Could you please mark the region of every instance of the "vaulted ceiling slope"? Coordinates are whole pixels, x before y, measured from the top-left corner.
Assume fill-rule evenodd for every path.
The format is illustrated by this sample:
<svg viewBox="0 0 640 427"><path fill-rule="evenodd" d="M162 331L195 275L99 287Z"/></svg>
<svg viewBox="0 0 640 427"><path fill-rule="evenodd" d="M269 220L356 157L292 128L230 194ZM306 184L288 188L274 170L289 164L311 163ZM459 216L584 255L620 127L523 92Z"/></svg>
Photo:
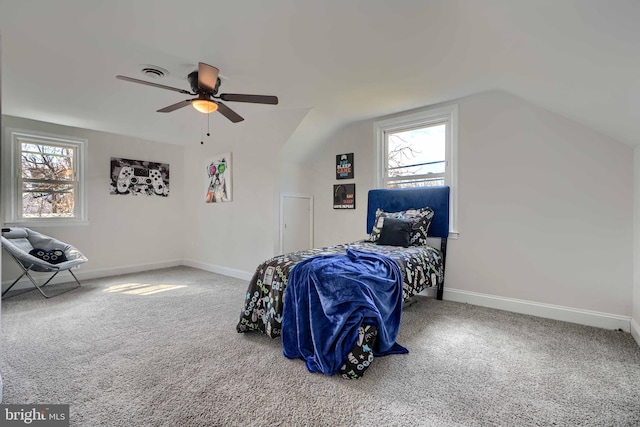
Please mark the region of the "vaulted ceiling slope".
<svg viewBox="0 0 640 427"><path fill-rule="evenodd" d="M217 139L233 133L238 126L252 127L252 118L275 108L283 120L309 110L287 142L286 150L298 159L346 123L416 108L487 90L500 88L635 147L640 140L640 3L635 0L367 0L245 0L241 1L193 0L170 1L152 0L0 0L0 28L3 46L3 110L4 114L181 144L196 144L201 138L202 116L189 107L163 115L155 110L182 100L182 94L116 80L117 73L151 81L139 71L144 64L165 68L170 74L156 83L188 89L187 75L200 61L219 67L222 77L222 92L278 95L279 106L227 103L246 119L234 125L219 114L210 115L209 127Z"/></svg>

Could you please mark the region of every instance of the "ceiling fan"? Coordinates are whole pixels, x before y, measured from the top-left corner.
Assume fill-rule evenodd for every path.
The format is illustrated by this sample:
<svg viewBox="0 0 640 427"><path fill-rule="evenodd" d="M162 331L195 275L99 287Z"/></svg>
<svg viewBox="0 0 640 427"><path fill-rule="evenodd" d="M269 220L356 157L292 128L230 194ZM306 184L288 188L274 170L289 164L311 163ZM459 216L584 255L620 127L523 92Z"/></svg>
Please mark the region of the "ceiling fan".
<svg viewBox="0 0 640 427"><path fill-rule="evenodd" d="M240 115L224 104L220 101L255 103L277 105L279 100L276 96L260 95L237 94L225 93L218 95L218 92L221 81L218 76L219 71L216 67L200 62L198 65L198 70L190 73L188 77L192 92L186 90L146 81L125 76L117 75L116 78L127 81L151 86L174 91L188 95L197 96L196 98L185 100L157 110L164 113L171 112L189 105L191 105L198 111L206 114L218 111L228 119L234 123L245 120Z"/></svg>

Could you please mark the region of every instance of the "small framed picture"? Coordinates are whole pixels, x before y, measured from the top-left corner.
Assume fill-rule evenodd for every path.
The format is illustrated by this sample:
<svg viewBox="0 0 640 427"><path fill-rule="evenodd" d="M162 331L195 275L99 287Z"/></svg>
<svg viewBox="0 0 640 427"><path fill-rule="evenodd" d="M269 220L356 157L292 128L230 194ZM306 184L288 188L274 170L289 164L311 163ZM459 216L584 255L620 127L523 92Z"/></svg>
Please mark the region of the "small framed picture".
<svg viewBox="0 0 640 427"><path fill-rule="evenodd" d="M232 201L232 173L231 152L221 154L205 159L204 166L205 175L203 175L205 187L205 203L223 203Z"/></svg>
<svg viewBox="0 0 640 427"><path fill-rule="evenodd" d="M348 153L346 154L342 154L336 155L336 179L354 179L354 153Z"/></svg>
<svg viewBox="0 0 640 427"><path fill-rule="evenodd" d="M333 192L334 196L333 209L356 209L356 201L355 184L339 184L333 186Z"/></svg>

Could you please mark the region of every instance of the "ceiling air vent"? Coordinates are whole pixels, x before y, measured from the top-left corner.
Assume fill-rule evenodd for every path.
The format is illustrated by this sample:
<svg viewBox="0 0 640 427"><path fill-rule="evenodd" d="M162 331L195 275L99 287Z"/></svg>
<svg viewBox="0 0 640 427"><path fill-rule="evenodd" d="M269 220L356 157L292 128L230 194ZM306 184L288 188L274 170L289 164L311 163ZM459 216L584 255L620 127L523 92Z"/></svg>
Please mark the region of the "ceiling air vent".
<svg viewBox="0 0 640 427"><path fill-rule="evenodd" d="M141 73L146 77L154 79L160 79L169 75L168 71L160 67L149 65L143 65L141 69Z"/></svg>

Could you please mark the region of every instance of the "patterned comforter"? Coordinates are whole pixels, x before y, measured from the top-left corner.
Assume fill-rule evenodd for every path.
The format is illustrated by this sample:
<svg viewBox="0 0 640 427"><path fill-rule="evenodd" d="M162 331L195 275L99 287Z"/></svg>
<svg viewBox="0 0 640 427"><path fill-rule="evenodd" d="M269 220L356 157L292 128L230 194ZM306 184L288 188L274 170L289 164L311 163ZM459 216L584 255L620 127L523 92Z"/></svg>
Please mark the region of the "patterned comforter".
<svg viewBox="0 0 640 427"><path fill-rule="evenodd" d="M270 337L275 338L281 335L281 331L283 308L283 301L290 272L299 262L318 255L339 254L344 254L347 248L363 251L367 251L385 255L393 259L400 267L403 278L403 300L407 301L410 297L422 291L426 288L440 285L443 280L442 256L439 250L429 246L411 246L406 248L393 246L382 246L364 240L352 243L323 248L313 249L276 256L264 262L258 266L249 284L239 322L236 328L238 332L259 331Z"/></svg>

